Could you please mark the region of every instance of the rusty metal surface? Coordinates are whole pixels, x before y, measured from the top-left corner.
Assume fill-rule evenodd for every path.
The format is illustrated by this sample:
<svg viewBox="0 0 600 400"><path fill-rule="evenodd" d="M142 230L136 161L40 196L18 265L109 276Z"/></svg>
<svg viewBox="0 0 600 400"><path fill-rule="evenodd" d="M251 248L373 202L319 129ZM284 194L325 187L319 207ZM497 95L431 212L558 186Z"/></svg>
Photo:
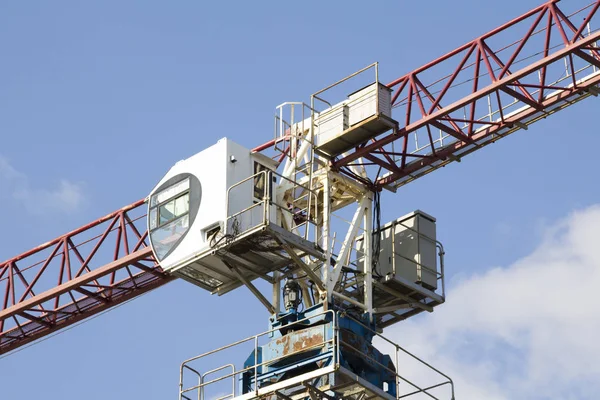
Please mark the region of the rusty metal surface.
<svg viewBox="0 0 600 400"><path fill-rule="evenodd" d="M278 356L288 356L308 350L317 348L324 345L326 341L324 329L324 326L316 326L297 331L292 332L282 337L275 340L271 349L278 353Z"/></svg>

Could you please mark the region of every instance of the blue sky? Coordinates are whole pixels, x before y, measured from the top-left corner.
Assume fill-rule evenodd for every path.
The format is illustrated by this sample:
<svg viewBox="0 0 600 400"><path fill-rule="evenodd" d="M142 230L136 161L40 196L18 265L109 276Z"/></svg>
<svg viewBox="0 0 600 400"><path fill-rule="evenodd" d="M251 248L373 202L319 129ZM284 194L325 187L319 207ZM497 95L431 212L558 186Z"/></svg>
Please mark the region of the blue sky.
<svg viewBox="0 0 600 400"><path fill-rule="evenodd" d="M8 258L143 197L173 163L204 149L225 135L250 148L271 139L273 107L285 101L307 101L311 93L372 62L379 61L382 81L390 81L541 3L537 0L506 0L502 4L470 0L448 2L199 2L195 1L7 2L0 4L0 84L0 204L4 210L0 234L0 260ZM470 287L499 269L508 275L532 257L538 266L537 253L576 242L554 232L587 233L586 216L595 221L594 207L600 197L597 181L597 150L600 144L596 120L600 100L589 99L444 169L411 184L385 199L382 218L385 222L418 208L437 217L439 237L446 247L449 284L460 300ZM244 289L218 299L185 282L175 282L65 333L0 360L0 377L3 399L46 397L69 399L137 398L162 399L176 397L179 363L186 358L265 329L268 315ZM491 358L514 349L518 361L528 353L504 337L495 337L492 323L485 332L443 321L470 311L452 305L452 289L447 304L435 311L441 321L428 325L428 315L408 325L407 331L438 327L463 334L480 346L501 341ZM472 384L493 387L518 378L493 367L487 376L473 376ZM430 354L451 368L464 369L466 365L455 363L462 355ZM533 280L532 287L541 296L555 296ZM410 339L408 344L429 353L434 348ZM447 350L445 338L435 343ZM534 328L518 325L516 331Z"/></svg>

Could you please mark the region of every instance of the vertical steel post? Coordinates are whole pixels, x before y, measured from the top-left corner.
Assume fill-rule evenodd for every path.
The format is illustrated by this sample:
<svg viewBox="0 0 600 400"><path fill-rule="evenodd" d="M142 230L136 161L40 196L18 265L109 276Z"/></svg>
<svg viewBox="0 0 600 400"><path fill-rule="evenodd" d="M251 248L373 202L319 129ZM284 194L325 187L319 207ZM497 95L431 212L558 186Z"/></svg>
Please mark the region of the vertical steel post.
<svg viewBox="0 0 600 400"><path fill-rule="evenodd" d="M179 400L182 400L183 390L183 363L180 367L180 371L179 386Z"/></svg>
<svg viewBox="0 0 600 400"><path fill-rule="evenodd" d="M378 116L381 112L380 109L379 82L378 61L374 63L375 75L375 89L376 113Z"/></svg>
<svg viewBox="0 0 600 400"><path fill-rule="evenodd" d="M330 190L330 174L328 170L323 181L323 204L322 227L322 237L321 246L325 254L325 260L322 269L322 281L325 283L327 292L327 301L331 303L333 290L335 282L329 282L330 268L329 261L331 258L332 249L330 243L330 215L331 211Z"/></svg>
<svg viewBox="0 0 600 400"><path fill-rule="evenodd" d="M372 288L373 290L372 279L373 257L377 257L380 255L372 253L372 246L373 232L372 228L373 224L372 220L373 196L373 192L369 192L365 195L369 200L365 206L363 221L364 225L364 260L363 264L364 282L364 299L363 299L366 312L369 316L372 323L373 319L373 295Z"/></svg>
<svg viewBox="0 0 600 400"><path fill-rule="evenodd" d="M396 371L395 377L396 385L396 399L399 400L400 398L400 393L398 389L400 385L399 368L399 352L398 345L394 345L395 351L395 357L396 367L395 365Z"/></svg>
<svg viewBox="0 0 600 400"><path fill-rule="evenodd" d="M204 376L200 375L199 376L198 380L199 384L198 384L200 387L198 391L198 400L204 400L205 396L204 395Z"/></svg>
<svg viewBox="0 0 600 400"><path fill-rule="evenodd" d="M318 208L317 200L315 197L315 205L312 204L312 199L315 187L313 180L313 171L315 164L315 152L314 145L315 147L313 125L311 122L310 130L307 135L310 145L309 152L310 150L310 157L308 157L309 168L308 175L309 182L308 183L308 187L310 191L308 197L308 216L305 234L305 239L309 238L310 220L310 215L313 205L315 210L315 218L316 216L316 211ZM302 107L302 133L304 134L305 130L304 129L304 110L305 106L303 102ZM313 239L316 239L316 231ZM312 109L311 114L312 116Z"/></svg>
<svg viewBox="0 0 600 400"><path fill-rule="evenodd" d="M255 336L254 351L254 379L255 393L257 397L259 388L257 380L258 357L258 336Z"/></svg>
<svg viewBox="0 0 600 400"><path fill-rule="evenodd" d="M294 128L294 112L295 104L291 103L290 106L290 124L289 122L290 130L290 156L294 159L295 167L296 171L298 164L296 157L297 153L297 142L296 131Z"/></svg>
<svg viewBox="0 0 600 400"><path fill-rule="evenodd" d="M272 304L274 308L275 317L280 313L281 309L280 303L281 289L281 273L276 270L273 274L273 281Z"/></svg>

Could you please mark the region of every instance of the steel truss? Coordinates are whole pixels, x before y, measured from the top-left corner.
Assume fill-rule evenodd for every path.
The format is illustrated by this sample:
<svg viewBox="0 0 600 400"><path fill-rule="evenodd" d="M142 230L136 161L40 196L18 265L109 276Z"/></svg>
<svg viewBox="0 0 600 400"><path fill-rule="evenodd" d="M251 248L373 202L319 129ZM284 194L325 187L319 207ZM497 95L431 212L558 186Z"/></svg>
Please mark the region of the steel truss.
<svg viewBox="0 0 600 400"><path fill-rule="evenodd" d="M558 0L553 0L425 65L387 84L392 90L393 116L400 124L392 132L380 136L331 161L333 168L357 179L361 179L349 168L356 165L371 167L369 179L378 188L385 187L394 189L437 169L507 135L578 101L590 95L597 96L600 79L599 16L600 0L594 2L571 14L566 13L557 6Z"/></svg>
<svg viewBox="0 0 600 400"><path fill-rule="evenodd" d="M357 205L357 214L340 251L344 257L360 225L366 238L371 237L372 209L361 203L365 195L384 188L393 190L488 144L508 135L587 97L598 95L600 80L600 33L599 0L569 14L557 6L557 0L553 0L388 84L393 91L394 120L401 121L391 133L384 133L333 159L327 165L313 154L313 114L310 120L310 128L302 126L306 118L296 118L296 133L281 128L275 139L254 149L260 151L276 150L276 161L289 160L289 171L284 175L296 182L302 180L312 190L320 190L325 200L321 209L298 193L285 200L318 223L320 230L318 241L329 261L336 235L330 229L330 218L334 210L352 204ZM0 353L5 353L137 296L172 280L156 263L148 246L144 220L145 206L142 200L0 264ZM325 265L320 272L326 297L341 299L373 313L373 299L368 296L350 298L337 288L343 263L333 267ZM304 260L296 263L305 274L318 273ZM278 282L284 276L274 276L274 306L278 298ZM363 272L366 288L374 283L367 267ZM364 265L371 265L370 250L364 256ZM287 217L288 226L294 226L293 218Z"/></svg>
<svg viewBox="0 0 600 400"><path fill-rule="evenodd" d="M174 279L164 273L155 261L148 245L145 224L145 202L141 200L0 264L0 300L2 307L0 311L0 354L8 352L42 337L108 309L162 285Z"/></svg>

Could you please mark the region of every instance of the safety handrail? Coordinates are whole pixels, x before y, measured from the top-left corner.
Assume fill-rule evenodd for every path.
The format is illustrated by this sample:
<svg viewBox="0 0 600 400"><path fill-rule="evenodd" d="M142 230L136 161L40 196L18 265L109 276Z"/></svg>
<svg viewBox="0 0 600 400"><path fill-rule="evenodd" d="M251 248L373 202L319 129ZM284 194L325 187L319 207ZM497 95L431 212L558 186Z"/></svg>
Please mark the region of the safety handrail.
<svg viewBox="0 0 600 400"><path fill-rule="evenodd" d="M407 350L376 331L372 330L371 328L349 314L345 314L346 317L351 319L385 342L393 346L396 352L396 358L395 360L396 368L399 368L399 360L398 355L400 351L437 373L449 381L434 385L428 388L421 388L400 375L399 375L397 371L392 371L384 365L373 359L369 356L367 354L359 353L377 363L389 371L394 373L400 379L408 383L419 390L409 395L425 392L424 391L447 384L451 386L452 399L454 399L454 384L451 378L425 361L413 354ZM407 397L406 394L401 396L397 394L397 399ZM348 347L354 349L352 346L344 342L343 344ZM436 400L438 398L428 393L425 393Z"/></svg>
<svg viewBox="0 0 600 400"><path fill-rule="evenodd" d="M418 394L426 395L432 399L439 400L439 397L430 392L434 389L448 385L454 400L454 384L451 378L426 362L381 334L375 331L361 321L350 315L333 310L327 310L309 317L304 318L294 323L300 325L311 319L326 315L332 316L326 321L333 327L333 335L328 339L324 336L323 341L302 349L264 361L258 362L259 338L270 335L281 328L274 328L191 358L182 363L180 369L180 400L191 399L186 394L195 390L199 391L198 400L205 400L204 389L209 385L231 378L233 387L232 397L228 395L222 398L236 397L236 378L248 372L253 372L254 379L252 382L257 395L259 390L258 371L263 367L294 355L294 354L330 345L332 360L332 365L336 368L340 368L340 353L342 348L358 354L363 358L377 365L394 376L396 380L396 385L403 381L416 390L406 393L401 393L397 390L395 396L397 400L402 399ZM351 319L385 342L393 346L395 350L395 369L383 364L378 360L353 346L341 338L338 318L343 315ZM253 365L236 370L234 364L228 364L201 374L187 364L225 350L249 342L253 342L255 358ZM427 386L419 385L402 375L399 370L399 354L405 354L441 376L446 380ZM196 385L183 389L183 374L186 369L193 371L202 380ZM232 368L232 372L207 381L206 376L215 372L221 371L227 368Z"/></svg>
<svg viewBox="0 0 600 400"><path fill-rule="evenodd" d="M225 234L239 235L260 226L266 225L269 221L269 206L272 205L283 213L291 214L292 220L298 211L306 213L306 221L295 225L293 229L301 228L304 225L312 225L314 234L316 235L316 223L311 216L311 209L318 209L318 196L317 192L308 186L293 180L280 174L275 171L267 170L262 170L230 186L227 191L226 198L227 221L225 225ZM264 183L262 190L262 199L243 209L230 215L230 200L232 191L237 188L249 182L252 182L260 176ZM308 198L306 207L298 210L290 209L279 203L278 199L271 197L273 191L272 178L277 177L281 178L281 182L287 182L292 190L300 188L306 192L299 197L293 200L297 202L301 198ZM229 232L229 222L252 210L262 207L261 220L256 223L239 232ZM308 239L309 228L307 227L303 238ZM250 189L254 191L254 187Z"/></svg>
<svg viewBox="0 0 600 400"><path fill-rule="evenodd" d="M199 390L198 400L204 400L203 389L209 385L229 378L233 378L233 390L235 396L235 377L240 376L246 372L250 371L254 371L254 381L257 391L259 386L257 386L258 370L262 367L301 352L303 352L328 345L332 345L332 354L333 358L332 363L336 365L339 359L336 349L339 347L335 345L338 339L337 333L338 329L336 314L334 310L327 310L308 317L304 318L293 323L295 325L302 325L303 323L315 318L326 315L331 315L331 319L328 323L332 324L334 334L332 338L321 342L292 352L284 356L284 355L261 362L257 359L259 338L269 335L280 330L280 328L274 328L207 352L188 359L183 362L180 367L180 381L179 400L188 399L190 398L184 394L195 390ZM209 371L203 374L200 373L188 365L190 363L225 350L250 342L254 341L254 347L255 361L253 366L237 370L233 364L229 364ZM184 371L186 369L194 372L200 379L199 384L188 388L183 387ZM211 373L228 368L226 367L233 366L233 372L208 381L203 381L203 377Z"/></svg>
<svg viewBox="0 0 600 400"><path fill-rule="evenodd" d="M206 376L210 375L228 368L231 367L234 374L235 374L235 366L232 364L226 364L226 365L216 368L212 370L208 371L201 375L200 383L198 384L202 385L204 383ZM235 397L235 380L232 385L232 393L229 395L223 396L219 398L221 399L231 397ZM202 388L200 392L199 393L199 400L203 398L204 398L204 386L202 386Z"/></svg>

